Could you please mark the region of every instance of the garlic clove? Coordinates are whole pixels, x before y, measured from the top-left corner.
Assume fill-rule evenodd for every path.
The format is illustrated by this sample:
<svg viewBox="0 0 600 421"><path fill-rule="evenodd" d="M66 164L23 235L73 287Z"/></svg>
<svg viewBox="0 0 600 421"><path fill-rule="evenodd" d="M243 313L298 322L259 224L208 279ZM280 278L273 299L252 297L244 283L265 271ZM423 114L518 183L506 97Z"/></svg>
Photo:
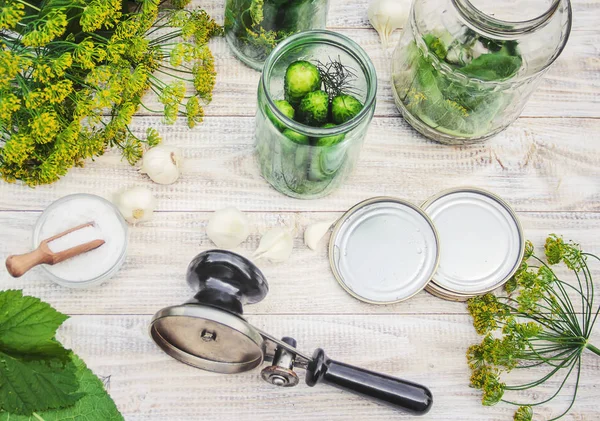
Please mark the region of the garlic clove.
<svg viewBox="0 0 600 421"><path fill-rule="evenodd" d="M154 183L166 185L175 183L180 175L180 171L183 160L180 150L177 148L161 145L159 145L145 152L140 172L148 175Z"/></svg>
<svg viewBox="0 0 600 421"><path fill-rule="evenodd" d="M291 255L293 248L293 238L290 231L280 227L277 227L270 230L263 235L260 241L259 246L253 255L258 259L263 258L273 262L282 262L287 260Z"/></svg>
<svg viewBox="0 0 600 421"><path fill-rule="evenodd" d="M372 0L367 11L369 20L371 24L378 32L384 48L387 50L389 38L393 32L404 25L408 18L408 7L397 0Z"/></svg>
<svg viewBox="0 0 600 421"><path fill-rule="evenodd" d="M215 211L209 220L207 227L207 234L209 238L217 247L227 249L236 247L246 240L250 233L250 225L246 216L235 207L229 207Z"/></svg>
<svg viewBox="0 0 600 421"><path fill-rule="evenodd" d="M319 243L327 233L331 227L335 223L335 219L331 221L324 221L316 222L311 224L305 229L304 236L304 241L306 246L312 250L316 250Z"/></svg>
<svg viewBox="0 0 600 421"><path fill-rule="evenodd" d="M156 207L156 200L151 191L144 187L133 187L118 194L114 200L115 204L127 222L134 225L152 219L154 211Z"/></svg>

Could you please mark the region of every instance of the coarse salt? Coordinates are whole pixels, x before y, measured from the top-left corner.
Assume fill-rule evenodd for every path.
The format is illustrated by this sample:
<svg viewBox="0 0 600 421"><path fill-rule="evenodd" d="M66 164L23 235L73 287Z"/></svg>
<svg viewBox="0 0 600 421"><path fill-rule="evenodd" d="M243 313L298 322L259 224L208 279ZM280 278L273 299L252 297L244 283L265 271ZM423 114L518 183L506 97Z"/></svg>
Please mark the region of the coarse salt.
<svg viewBox="0 0 600 421"><path fill-rule="evenodd" d="M127 232L123 221L118 212L110 203L99 197L92 195L73 195L51 207L44 212L37 238L38 242L51 237L80 225L92 222L93 226L83 228L66 235L49 243L49 248L55 253L83 243L98 239L103 239L106 243L95 249L54 265L45 265L47 271L64 281L76 283L90 281L103 276L117 266L121 264L124 258L127 244Z"/></svg>

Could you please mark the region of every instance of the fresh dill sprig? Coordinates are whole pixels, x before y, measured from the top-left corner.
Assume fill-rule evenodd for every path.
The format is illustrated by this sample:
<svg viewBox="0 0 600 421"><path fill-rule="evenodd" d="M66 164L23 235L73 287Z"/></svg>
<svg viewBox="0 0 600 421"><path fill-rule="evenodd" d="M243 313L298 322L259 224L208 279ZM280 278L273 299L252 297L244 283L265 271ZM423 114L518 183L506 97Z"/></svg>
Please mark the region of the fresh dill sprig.
<svg viewBox="0 0 600 421"><path fill-rule="evenodd" d="M355 95L359 93L359 89L354 86L355 80L358 78L353 68L349 66L342 64L340 56L336 60L329 57L329 61L325 63L317 60L317 67L320 73L325 91L329 96L330 100L339 95L346 94L353 94Z"/></svg>
<svg viewBox="0 0 600 421"><path fill-rule="evenodd" d="M501 401L519 407L514 416L514 421L531 421L533 417L533 408L548 402L558 396L570 377L574 375L576 379L570 403L564 412L548 421L557 420L569 412L575 401L580 380L583 354L586 350L600 356L600 350L589 342L600 308L594 304L594 285L587 259L600 260L597 256L583 252L576 244L564 242L562 238L552 235L547 238L545 245L546 262L534 255L532 244L528 242L524 259L518 271L505 286L507 296L500 297L490 294L469 299L468 306L476 331L485 337L481 343L468 348L467 357L472 373L470 386L482 390L482 404L493 405ZM558 389L548 398L534 402L522 402L504 399L506 391L522 391L535 388L550 380L555 376L561 376ZM516 385L509 385L502 381L502 375L514 369L524 369L533 367L547 369L537 380ZM549 266L564 263L573 275L573 282L569 283L561 280Z"/></svg>

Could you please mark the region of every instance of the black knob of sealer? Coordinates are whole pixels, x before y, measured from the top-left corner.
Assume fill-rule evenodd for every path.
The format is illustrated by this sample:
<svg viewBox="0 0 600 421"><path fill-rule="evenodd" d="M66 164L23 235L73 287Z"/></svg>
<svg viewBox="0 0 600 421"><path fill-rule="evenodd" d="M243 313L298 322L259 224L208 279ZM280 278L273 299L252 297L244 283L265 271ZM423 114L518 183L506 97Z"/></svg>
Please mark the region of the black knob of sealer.
<svg viewBox="0 0 600 421"><path fill-rule="evenodd" d="M264 298L268 291L268 284L263 274L251 261L233 252L221 250L210 250L199 254L192 260L187 269L187 283L197 293L188 303L208 305L238 314L243 314L243 304L250 304L258 302Z"/></svg>
<svg viewBox="0 0 600 421"><path fill-rule="evenodd" d="M306 382L308 386L313 386L320 382L328 384L393 407L415 415L424 415L430 410L433 403L433 398L429 389L422 385L383 374L374 372L329 359L322 349L317 349L313 356L313 360L309 363L306 374Z"/></svg>

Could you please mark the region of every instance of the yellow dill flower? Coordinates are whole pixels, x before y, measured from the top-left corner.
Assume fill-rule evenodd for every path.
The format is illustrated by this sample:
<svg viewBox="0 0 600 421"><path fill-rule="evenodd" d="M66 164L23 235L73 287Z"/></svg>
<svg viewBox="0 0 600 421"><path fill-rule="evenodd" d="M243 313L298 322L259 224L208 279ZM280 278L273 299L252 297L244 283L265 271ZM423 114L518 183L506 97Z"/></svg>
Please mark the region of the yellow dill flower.
<svg viewBox="0 0 600 421"><path fill-rule="evenodd" d="M111 39L112 42L122 41L130 38L140 33L141 25L140 21L137 19L130 18L120 22L117 26L114 34Z"/></svg>
<svg viewBox="0 0 600 421"><path fill-rule="evenodd" d="M56 77L56 74L52 70L50 66L46 64L41 63L36 65L33 71L32 76L35 81L46 84Z"/></svg>
<svg viewBox="0 0 600 421"><path fill-rule="evenodd" d="M45 102L45 94L40 90L29 91L24 97L25 103L26 108L34 110L39 108L43 106Z"/></svg>
<svg viewBox="0 0 600 421"><path fill-rule="evenodd" d="M84 8L80 21L82 28L85 32L94 32L102 28L113 28L121 18L122 14L121 10L122 4L120 0L112 0L108 1L104 0L93 0L87 4Z"/></svg>
<svg viewBox="0 0 600 421"><path fill-rule="evenodd" d="M162 91L159 97L160 102L164 104L165 121L169 124L174 124L179 113L179 106L182 102L185 96L185 86L183 82L177 81L171 84L166 86Z"/></svg>
<svg viewBox="0 0 600 421"><path fill-rule="evenodd" d="M48 103L53 104L61 104L73 91L73 82L67 79L57 81L45 87L43 91L43 97Z"/></svg>
<svg viewBox="0 0 600 421"><path fill-rule="evenodd" d="M7 164L19 166L29 159L31 155L35 152L35 143L31 137L25 135L25 134L18 133L12 135L10 139L4 144L3 149L0 150L0 155Z"/></svg>
<svg viewBox="0 0 600 421"><path fill-rule="evenodd" d="M186 113L188 125L189 128L193 128L198 123L202 123L204 115L204 111L202 107L199 102L198 97L193 96L188 99L186 106Z"/></svg>
<svg viewBox="0 0 600 421"><path fill-rule="evenodd" d="M174 7L178 9L182 9L189 4L191 0L172 0L171 2L173 6Z"/></svg>
<svg viewBox="0 0 600 421"><path fill-rule="evenodd" d="M161 143L162 140L157 130L153 128L148 128L146 134L146 142L148 146L152 147L156 146Z"/></svg>
<svg viewBox="0 0 600 421"><path fill-rule="evenodd" d="M195 52L195 46L189 43L178 43L172 50L170 54L169 61L172 67L176 67L180 66L184 62L188 62L194 59L196 55Z"/></svg>
<svg viewBox="0 0 600 421"><path fill-rule="evenodd" d="M264 0L253 0L249 10L253 25L257 25L261 23L264 19L263 10L264 4Z"/></svg>
<svg viewBox="0 0 600 421"><path fill-rule="evenodd" d="M57 9L53 9L44 16L44 25L42 25L40 29L33 30L27 33L22 37L21 42L28 47L38 47L45 46L56 38L64 34L68 22L65 14L61 11Z"/></svg>
<svg viewBox="0 0 600 421"><path fill-rule="evenodd" d="M106 46L106 57L107 61L113 64L117 65L121 63L123 59L123 55L125 54L126 50L126 46L123 42L119 41L115 41L114 42L112 38Z"/></svg>
<svg viewBox="0 0 600 421"><path fill-rule="evenodd" d="M58 57L59 58L54 59L50 62L50 66L56 77L63 77L67 69L71 67L73 62L71 54L67 52Z"/></svg>
<svg viewBox="0 0 600 421"><path fill-rule="evenodd" d="M124 87L124 93L123 95L124 99L135 100L139 100L149 86L148 80L149 74L148 70L142 64L136 68L126 80Z"/></svg>
<svg viewBox="0 0 600 421"><path fill-rule="evenodd" d="M73 59L75 63L79 64L82 68L92 70L96 65L94 58L95 53L94 42L89 38L80 42L75 49L73 55Z"/></svg>
<svg viewBox="0 0 600 421"><path fill-rule="evenodd" d="M453 109L460 112L459 113L464 117L468 117L469 115L468 111L467 109L456 102L448 99L446 99L446 103Z"/></svg>
<svg viewBox="0 0 600 421"><path fill-rule="evenodd" d="M58 119L58 115L54 112L43 112L31 118L33 119L29 123L30 135L37 144L45 144L50 142L55 139L58 134L61 127Z"/></svg>
<svg viewBox="0 0 600 421"><path fill-rule="evenodd" d="M0 91L0 122L9 122L15 112L19 111L21 107L21 100L17 96L12 93L8 92Z"/></svg>
<svg viewBox="0 0 600 421"><path fill-rule="evenodd" d="M5 29L13 29L17 24L25 15L24 9L24 5L21 3L12 2L11 4L6 4L6 3L2 6L0 6L0 30Z"/></svg>
<svg viewBox="0 0 600 421"><path fill-rule="evenodd" d="M0 88L9 87L10 85L10 81L19 73L20 67L20 61L19 57L14 54L10 51L6 49L0 49Z"/></svg>
<svg viewBox="0 0 600 421"><path fill-rule="evenodd" d="M210 101L212 98L212 92L216 82L216 72L214 66L214 60L212 54L206 46L204 52L204 57L200 59L194 66L192 71L194 78L194 87L198 96L206 101Z"/></svg>
<svg viewBox="0 0 600 421"><path fill-rule="evenodd" d="M148 50L149 44L149 40L143 36L135 36L126 41L127 45L126 52L127 56L135 62L141 62Z"/></svg>

